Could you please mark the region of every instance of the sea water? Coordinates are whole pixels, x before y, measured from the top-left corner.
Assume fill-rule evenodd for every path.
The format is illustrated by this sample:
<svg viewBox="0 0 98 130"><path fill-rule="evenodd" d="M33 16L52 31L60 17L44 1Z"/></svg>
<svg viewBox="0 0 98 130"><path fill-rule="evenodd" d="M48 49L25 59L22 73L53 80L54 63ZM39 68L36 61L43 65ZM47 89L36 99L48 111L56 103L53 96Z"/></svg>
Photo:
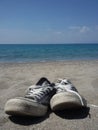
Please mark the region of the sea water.
<svg viewBox="0 0 98 130"><path fill-rule="evenodd" d="M32 62L41 62L54 61L58 61L75 60L98 60L98 44L93 44L93 43L91 44L0 44L0 62Z"/></svg>

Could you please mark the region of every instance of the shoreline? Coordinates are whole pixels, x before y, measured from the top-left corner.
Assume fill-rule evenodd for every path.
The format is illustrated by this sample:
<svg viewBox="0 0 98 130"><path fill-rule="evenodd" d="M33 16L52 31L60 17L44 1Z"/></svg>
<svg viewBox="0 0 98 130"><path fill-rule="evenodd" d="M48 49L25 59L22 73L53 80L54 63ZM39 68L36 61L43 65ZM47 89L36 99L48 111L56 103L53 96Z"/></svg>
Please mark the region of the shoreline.
<svg viewBox="0 0 98 130"><path fill-rule="evenodd" d="M85 62L98 62L98 59L84 59L86 60L82 59L83 60L79 59L73 59L75 60L70 59L68 60L53 60L39 61L23 61L25 62L21 61L17 62L14 61L10 62L11 61L4 62L0 62L0 64L34 64L47 63L61 63L74 62L72 63L77 62L82 62L80 63Z"/></svg>

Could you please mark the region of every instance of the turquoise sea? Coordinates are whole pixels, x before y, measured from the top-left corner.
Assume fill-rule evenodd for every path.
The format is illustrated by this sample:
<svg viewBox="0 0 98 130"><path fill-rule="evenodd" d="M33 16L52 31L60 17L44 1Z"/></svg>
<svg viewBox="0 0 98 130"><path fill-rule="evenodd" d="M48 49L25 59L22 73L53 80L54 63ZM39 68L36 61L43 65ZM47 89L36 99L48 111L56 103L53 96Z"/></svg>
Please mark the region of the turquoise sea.
<svg viewBox="0 0 98 130"><path fill-rule="evenodd" d="M9 62L41 62L54 61L58 61L75 60L98 60L98 44L0 44L0 62L4 62L2 63Z"/></svg>

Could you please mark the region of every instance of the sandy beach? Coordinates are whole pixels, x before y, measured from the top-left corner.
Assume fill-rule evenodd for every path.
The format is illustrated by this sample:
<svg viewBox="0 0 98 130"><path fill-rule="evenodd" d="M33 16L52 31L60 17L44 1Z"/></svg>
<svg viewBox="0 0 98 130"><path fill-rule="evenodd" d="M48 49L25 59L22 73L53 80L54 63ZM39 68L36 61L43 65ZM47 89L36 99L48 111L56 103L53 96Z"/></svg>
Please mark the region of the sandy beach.
<svg viewBox="0 0 98 130"><path fill-rule="evenodd" d="M34 84L42 77L47 77L51 82L55 82L59 78L66 78L71 80L71 81L78 90L80 94L84 96L88 103L89 104L91 104L98 105L98 61L94 60L92 61L67 61L57 62L29 63L0 63L0 130L98 130L98 107L95 107L91 106L88 108L84 110L74 111L64 111L57 113L55 113L50 110L45 117L36 118L32 117L31 118L23 117L11 117L4 113L4 106L6 102L8 99L20 96L24 96L25 92L25 91L30 85Z"/></svg>

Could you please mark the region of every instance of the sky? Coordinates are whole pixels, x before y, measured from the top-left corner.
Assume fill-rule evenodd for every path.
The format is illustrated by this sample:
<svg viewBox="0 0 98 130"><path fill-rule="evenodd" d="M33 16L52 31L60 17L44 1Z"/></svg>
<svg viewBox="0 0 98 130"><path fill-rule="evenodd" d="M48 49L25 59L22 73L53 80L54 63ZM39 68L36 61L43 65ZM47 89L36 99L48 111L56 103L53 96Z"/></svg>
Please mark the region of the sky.
<svg viewBox="0 0 98 130"><path fill-rule="evenodd" d="M0 42L1 44L8 43L35 43L33 44L42 43L46 43L44 44L53 43L98 43L98 0L0 0Z"/></svg>

